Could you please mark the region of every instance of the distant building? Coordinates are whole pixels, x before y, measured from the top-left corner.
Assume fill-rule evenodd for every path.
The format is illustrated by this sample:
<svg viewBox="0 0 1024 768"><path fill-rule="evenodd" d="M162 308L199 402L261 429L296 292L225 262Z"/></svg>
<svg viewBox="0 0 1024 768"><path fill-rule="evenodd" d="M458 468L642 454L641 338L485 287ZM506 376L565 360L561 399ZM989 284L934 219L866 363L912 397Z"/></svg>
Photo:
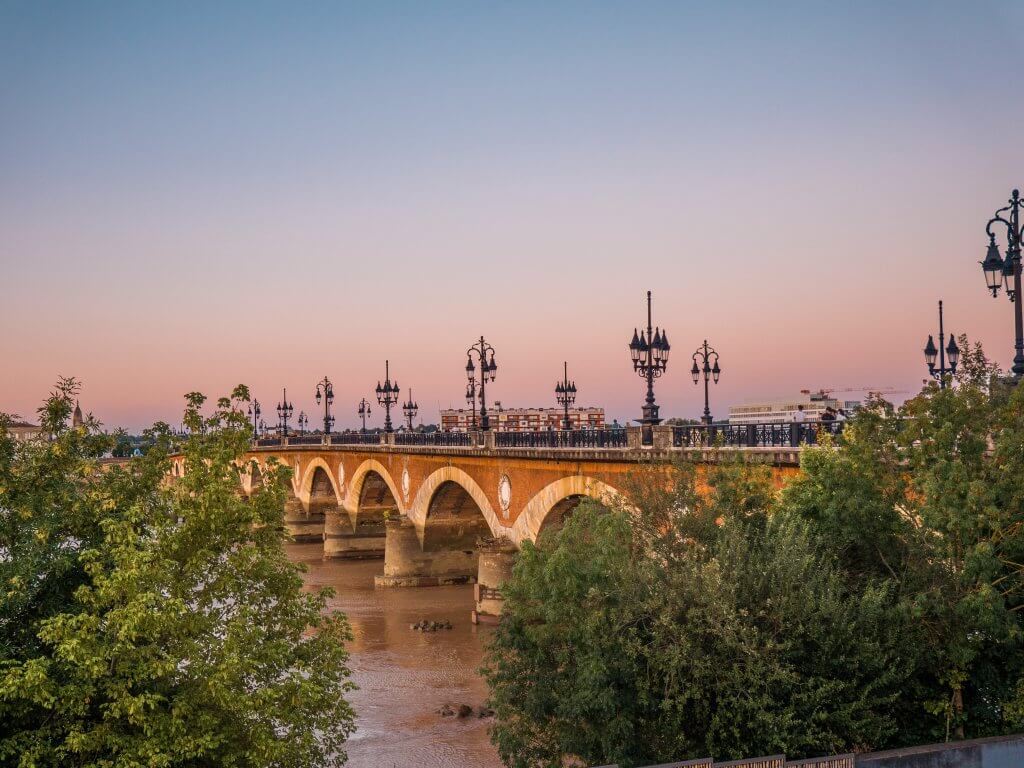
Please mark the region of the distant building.
<svg viewBox="0 0 1024 768"><path fill-rule="evenodd" d="M524 432L537 432L563 428L564 410L560 408L503 408L499 406L492 410L488 410L490 429L497 431ZM569 421L572 429L600 429L605 427L605 413L603 408L596 407L569 408ZM473 429L473 410L461 409L441 409L441 431L465 432ZM479 412L476 413L476 422L479 429Z"/></svg>
<svg viewBox="0 0 1024 768"><path fill-rule="evenodd" d="M729 424L771 423L793 422L796 413L802 404L805 419L811 421L818 420L826 408L851 413L860 407L861 403L857 401L837 400L824 391L810 392L805 391L795 398L734 406L729 407Z"/></svg>
<svg viewBox="0 0 1024 768"><path fill-rule="evenodd" d="M12 435L16 441L22 442L37 439L43 436L43 431L41 427L24 421L14 421L8 426L8 430Z"/></svg>
<svg viewBox="0 0 1024 768"><path fill-rule="evenodd" d="M35 439L46 436L41 426L32 424L26 421L20 420L16 420L8 425L8 430L17 441L21 442ZM76 400L76 405L72 415L71 425L73 429L84 425L84 419L82 411L78 402Z"/></svg>

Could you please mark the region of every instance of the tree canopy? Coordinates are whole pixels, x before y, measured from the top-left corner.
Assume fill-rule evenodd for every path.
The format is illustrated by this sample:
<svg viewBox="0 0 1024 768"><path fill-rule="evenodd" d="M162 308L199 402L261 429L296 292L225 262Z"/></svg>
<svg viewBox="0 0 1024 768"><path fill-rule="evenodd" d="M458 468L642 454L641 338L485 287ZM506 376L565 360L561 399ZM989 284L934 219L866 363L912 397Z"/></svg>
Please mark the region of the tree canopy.
<svg viewBox="0 0 1024 768"><path fill-rule="evenodd" d="M344 694L351 689L345 646L350 631L343 615L324 615L327 593L302 591L300 567L288 562L282 547L282 515L287 468L277 467L248 500L239 494L239 461L247 446L249 427L239 406L249 398L244 386L216 402L210 415L203 415L204 396L190 393L184 420L193 435L179 446L188 471L172 483L168 479L171 431L163 424L146 434L153 448L124 467L103 468L98 461L115 442L90 421L77 430L67 427L77 384L64 379L39 412L48 440L16 443L0 423L0 763L24 766L318 766L344 763L343 743L355 726Z"/></svg>

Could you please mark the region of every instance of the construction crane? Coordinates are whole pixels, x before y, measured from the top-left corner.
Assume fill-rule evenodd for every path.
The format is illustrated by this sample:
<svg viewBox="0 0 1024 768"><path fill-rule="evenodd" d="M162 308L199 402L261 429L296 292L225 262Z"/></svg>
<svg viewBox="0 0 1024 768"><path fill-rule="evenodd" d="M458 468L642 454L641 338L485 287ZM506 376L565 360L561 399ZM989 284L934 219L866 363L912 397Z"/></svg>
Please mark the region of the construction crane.
<svg viewBox="0 0 1024 768"><path fill-rule="evenodd" d="M909 394L906 390L898 390L890 386L834 387L821 387L813 390L809 389L802 389L801 394L809 395L813 392L828 396L837 393L864 392L869 396L876 395L874 396Z"/></svg>

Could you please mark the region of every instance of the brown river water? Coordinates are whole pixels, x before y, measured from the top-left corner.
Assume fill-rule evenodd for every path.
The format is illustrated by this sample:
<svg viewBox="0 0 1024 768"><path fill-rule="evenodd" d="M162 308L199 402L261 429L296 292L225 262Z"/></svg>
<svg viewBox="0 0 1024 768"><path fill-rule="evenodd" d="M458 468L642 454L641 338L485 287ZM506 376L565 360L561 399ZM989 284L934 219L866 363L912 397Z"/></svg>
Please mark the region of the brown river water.
<svg viewBox="0 0 1024 768"><path fill-rule="evenodd" d="M446 703L483 706L487 693L486 685L477 673L488 628L471 624L470 613L474 606L472 585L434 587L374 589L373 576L383 572L383 561L323 561L321 544L286 544L290 559L307 564L306 583L310 587L329 586L336 590L329 607L344 611L351 625L350 664L358 690L349 694L349 700L355 710L357 729L348 742L349 765L355 768L464 768L498 768L502 765L488 738L489 719L443 717L435 712ZM421 620L450 621L454 629L428 633L410 630L409 625Z"/></svg>

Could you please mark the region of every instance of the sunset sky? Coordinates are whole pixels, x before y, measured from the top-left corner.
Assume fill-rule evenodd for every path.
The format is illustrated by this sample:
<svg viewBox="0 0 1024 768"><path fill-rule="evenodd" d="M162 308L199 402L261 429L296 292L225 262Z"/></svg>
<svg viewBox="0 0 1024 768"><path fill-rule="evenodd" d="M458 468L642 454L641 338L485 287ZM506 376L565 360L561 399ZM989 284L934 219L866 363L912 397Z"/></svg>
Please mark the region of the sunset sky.
<svg viewBox="0 0 1024 768"><path fill-rule="evenodd" d="M59 374L83 379L82 406L108 425L138 429L160 418L177 424L185 391L222 394L239 381L251 385L269 423L282 390L316 422L313 387L326 374L334 381L339 428L356 424L355 404L382 379L386 356L404 392L411 385L424 422L436 421L438 407L463 406L465 350L481 333L497 348L498 377L489 394L507 406L555 405L553 387L566 358L582 405L603 405L619 421L639 417L644 385L631 369L626 344L644 317L644 291L653 289L655 322L667 329L674 352L657 392L663 416L699 416L703 396L689 377L690 354L705 337L721 352L722 379L713 393L712 410L724 417L728 405L820 387L892 387L914 393L926 374L921 347L937 328L936 301L945 299L948 327L979 341L1006 368L1012 359L1012 306L987 295L981 270L985 222L1023 180L1020 34L1024 6L1004 3L550 3L121 3L0 0L0 410L30 416Z"/></svg>

